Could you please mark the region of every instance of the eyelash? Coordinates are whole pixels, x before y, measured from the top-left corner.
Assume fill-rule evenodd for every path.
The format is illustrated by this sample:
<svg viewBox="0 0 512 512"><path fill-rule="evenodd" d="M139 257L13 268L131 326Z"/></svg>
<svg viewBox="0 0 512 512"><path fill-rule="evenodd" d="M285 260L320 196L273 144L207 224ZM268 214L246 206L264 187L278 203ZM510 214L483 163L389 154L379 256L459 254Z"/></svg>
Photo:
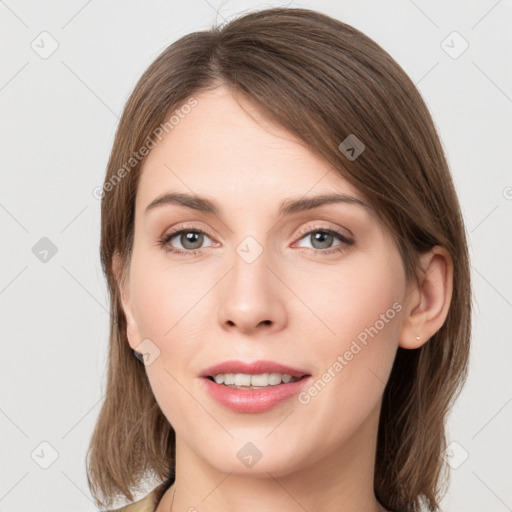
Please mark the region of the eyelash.
<svg viewBox="0 0 512 512"><path fill-rule="evenodd" d="M162 236L158 241L158 245L162 247L166 252L174 254L181 257L194 256L198 254L202 249L188 250L174 249L169 244L170 240L181 233L190 232L207 235L209 238L213 238L208 232L191 226L182 225L180 228ZM301 239L308 235L319 232L331 235L339 239L342 243L332 248L321 250L323 249L306 248L323 255L327 255L338 252L342 252L348 248L346 247L354 244L353 240L347 237L340 232L334 229L317 226L318 227L309 228L300 232L299 233Z"/></svg>

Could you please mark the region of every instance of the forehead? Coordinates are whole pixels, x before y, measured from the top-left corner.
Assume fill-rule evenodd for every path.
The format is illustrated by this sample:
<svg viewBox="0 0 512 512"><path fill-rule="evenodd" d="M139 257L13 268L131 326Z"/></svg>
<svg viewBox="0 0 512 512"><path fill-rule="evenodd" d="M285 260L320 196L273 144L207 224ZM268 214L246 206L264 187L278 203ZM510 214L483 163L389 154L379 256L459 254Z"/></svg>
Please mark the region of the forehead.
<svg viewBox="0 0 512 512"><path fill-rule="evenodd" d="M253 205L265 206L267 202L280 201L285 197L319 193L338 192L361 197L357 190L343 178L327 163L317 156L294 135L264 117L256 105L240 94L235 97L231 89L222 86L213 90L194 95L197 103L154 147L144 161L137 194L138 208L143 208L157 196L169 190L218 197L244 208Z"/></svg>

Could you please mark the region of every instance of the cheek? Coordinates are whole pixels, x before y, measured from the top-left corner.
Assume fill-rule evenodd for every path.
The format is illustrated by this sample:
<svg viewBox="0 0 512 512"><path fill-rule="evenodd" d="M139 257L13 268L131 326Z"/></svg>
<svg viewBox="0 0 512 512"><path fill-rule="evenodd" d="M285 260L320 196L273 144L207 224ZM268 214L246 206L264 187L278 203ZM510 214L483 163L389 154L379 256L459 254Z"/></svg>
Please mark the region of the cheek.
<svg viewBox="0 0 512 512"><path fill-rule="evenodd" d="M190 363L202 349L209 331L205 327L208 323L211 327L215 312L211 307L211 290L216 281L214 273L205 268L201 270L187 263L180 264L167 259L165 255L141 250L139 254L134 250L130 279L132 290L132 302L134 306L134 313L141 338L149 338L158 348L160 352L159 359L147 367L148 376L163 371L165 386L170 386L169 377L166 371L170 372L181 380Z"/></svg>
<svg viewBox="0 0 512 512"><path fill-rule="evenodd" d="M301 321L314 328L317 335L308 342L317 343L317 348L325 347L326 340L329 345L338 341L340 347L377 323L377 328L387 335L391 333L390 324L397 324L396 319L399 307L392 305L402 297L403 280L399 266L395 272L391 263L385 260L377 264L373 258L359 258L357 265L348 265L335 269L330 269L311 275L308 281L302 280L294 286L297 296L303 299L309 310L307 314L308 321L306 323L304 314Z"/></svg>
<svg viewBox="0 0 512 512"><path fill-rule="evenodd" d="M134 307L134 311L141 335L152 339L164 349L167 343L181 333L186 325L190 323L191 318L197 311L196 305L207 292L208 288L204 280L195 277L179 265L168 263L163 255L150 256L134 254L130 279L132 284L132 299Z"/></svg>
<svg viewBox="0 0 512 512"><path fill-rule="evenodd" d="M387 258L359 260L357 265L335 273L316 275L314 287L303 284L299 292L314 314L301 321L303 325L296 326L303 332L308 331L308 357L319 372L321 382L316 386L318 391L326 389L325 397L327 401L352 408L365 407L377 402L389 376L396 353L401 323L402 305L400 301L404 284L401 267L394 254ZM360 397L366 397L363 402Z"/></svg>
<svg viewBox="0 0 512 512"><path fill-rule="evenodd" d="M330 290L330 301L324 297L323 319L335 333L322 327L323 336L314 338L314 329L308 328L314 343L308 346L305 356L318 371L310 385L299 397L299 401L304 407L303 412L308 418L312 431L321 432L326 444L347 440L360 430L366 419L373 415L378 407L392 368L397 349L401 307L391 285L378 280L363 285L358 281L346 278L343 289L337 287Z"/></svg>
<svg viewBox="0 0 512 512"><path fill-rule="evenodd" d="M197 316L201 313L201 299L209 288L193 278L177 266L166 265L161 262L144 260L133 256L131 282L134 311L141 338L149 338L157 346L158 356L151 364L146 366L146 373L155 398L168 420L185 431L191 427L187 424L182 426L181 412L187 403L190 408L190 396L184 389L190 387L184 375L195 355L200 349L201 338L197 329L204 321Z"/></svg>

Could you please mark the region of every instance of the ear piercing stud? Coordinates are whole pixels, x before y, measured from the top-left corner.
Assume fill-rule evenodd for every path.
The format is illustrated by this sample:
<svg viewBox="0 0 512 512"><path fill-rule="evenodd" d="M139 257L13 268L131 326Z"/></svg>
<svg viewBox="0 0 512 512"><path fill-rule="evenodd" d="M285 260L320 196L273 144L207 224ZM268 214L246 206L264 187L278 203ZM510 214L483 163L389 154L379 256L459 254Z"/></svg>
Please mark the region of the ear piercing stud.
<svg viewBox="0 0 512 512"><path fill-rule="evenodd" d="M421 339L420 336L416 336L416 340L420 341L419 340Z"/></svg>

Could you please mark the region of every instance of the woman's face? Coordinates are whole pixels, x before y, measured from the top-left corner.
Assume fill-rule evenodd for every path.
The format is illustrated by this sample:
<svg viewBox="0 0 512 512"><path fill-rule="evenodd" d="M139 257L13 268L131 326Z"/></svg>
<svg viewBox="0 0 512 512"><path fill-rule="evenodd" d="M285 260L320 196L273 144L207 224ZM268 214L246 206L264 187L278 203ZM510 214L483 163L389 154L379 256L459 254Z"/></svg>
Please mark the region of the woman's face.
<svg viewBox="0 0 512 512"><path fill-rule="evenodd" d="M134 244L124 302L131 348L146 353L146 371L157 402L176 432L178 453L187 453L201 463L224 473L285 475L305 467L374 442L381 399L395 356L407 291L403 264L391 235L357 191L288 132L261 118L253 104L240 98L241 106L226 87L195 96L197 103L152 150L145 161L137 193ZM239 390L209 380L204 373L284 373L276 365L290 366L306 377L296 383L275 384L281 376L270 377L270 386ZM326 203L310 208L290 207L291 203L335 194L355 199ZM207 370L226 361L270 362L270 366L234 367ZM148 208L151 203L167 194L189 195L188 206L164 199ZM268 377L238 377L237 384L269 384ZM209 200L219 211L208 210L195 196Z"/></svg>

